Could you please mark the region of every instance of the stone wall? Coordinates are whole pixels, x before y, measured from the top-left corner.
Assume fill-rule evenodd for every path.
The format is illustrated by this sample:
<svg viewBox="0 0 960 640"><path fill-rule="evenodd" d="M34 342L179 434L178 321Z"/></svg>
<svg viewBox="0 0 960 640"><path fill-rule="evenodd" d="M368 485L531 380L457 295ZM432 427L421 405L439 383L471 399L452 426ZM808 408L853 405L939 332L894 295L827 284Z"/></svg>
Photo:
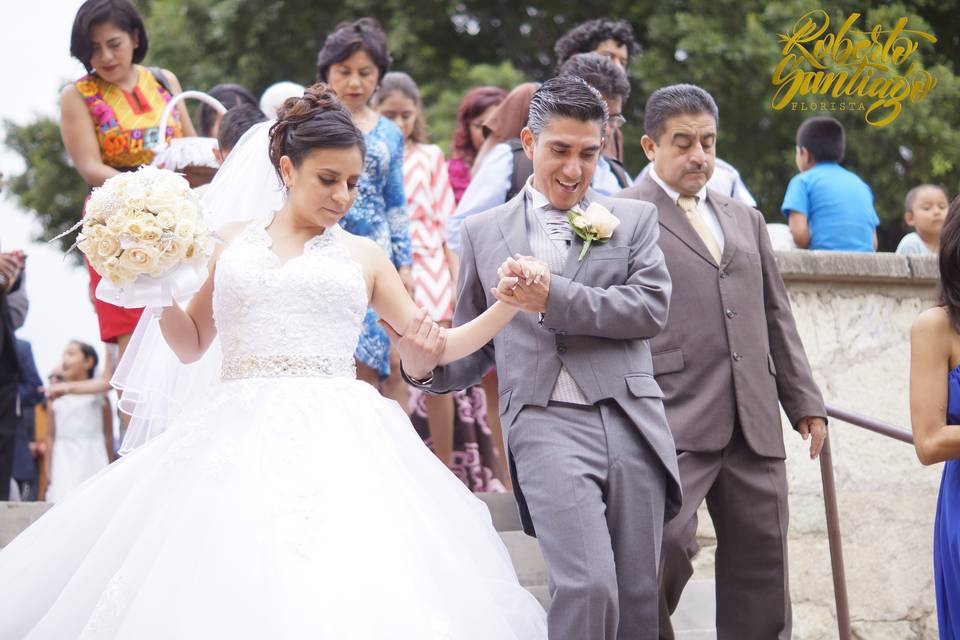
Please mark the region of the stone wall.
<svg viewBox="0 0 960 640"><path fill-rule="evenodd" d="M936 258L906 258L890 254L850 254L798 251L777 254L777 262L787 286L797 324L816 378L827 403L909 429L909 330L917 314L934 303L937 277ZM932 532L941 466L922 467L910 446L833 419L830 427L851 615L855 638L874 640L936 639L937 633L932 571ZM796 640L837 638L837 630L819 465L809 459L808 446L785 422L791 514L790 557Z"/></svg>

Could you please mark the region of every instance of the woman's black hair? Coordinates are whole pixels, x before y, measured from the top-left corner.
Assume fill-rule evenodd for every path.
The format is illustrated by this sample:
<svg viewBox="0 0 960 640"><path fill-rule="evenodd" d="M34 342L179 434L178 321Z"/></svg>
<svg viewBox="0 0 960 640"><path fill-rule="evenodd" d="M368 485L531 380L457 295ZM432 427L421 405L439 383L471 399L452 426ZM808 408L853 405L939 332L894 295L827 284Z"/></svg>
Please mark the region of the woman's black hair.
<svg viewBox="0 0 960 640"><path fill-rule="evenodd" d="M341 22L326 39L317 57L317 81L328 82L328 73L331 66L347 59L357 51L362 49L369 55L379 70L378 81L389 71L391 60L388 50L387 37L377 19L365 17L351 22Z"/></svg>
<svg viewBox="0 0 960 640"><path fill-rule="evenodd" d="M269 157L281 179L280 160L283 156L289 157L294 166L298 166L307 155L315 149L357 147L364 156L366 148L363 133L356 127L350 113L342 104L336 94L323 83L319 82L305 89L303 96L288 98L280 109L276 123L270 129Z"/></svg>
<svg viewBox="0 0 960 640"><path fill-rule="evenodd" d="M259 109L259 103L249 90L238 84L218 84L211 88L207 93L223 104L228 110L241 105L251 105ZM213 126L216 121L217 113L214 108L202 102L199 113L200 135L206 137L213 137Z"/></svg>
<svg viewBox="0 0 960 640"><path fill-rule="evenodd" d="M70 53L84 65L88 72L93 72L90 62L93 52L93 44L91 40L91 32L93 27L106 23L111 23L131 36L139 39L133 53L133 63L140 63L145 57L148 50L148 37L142 17L134 5L128 0L88 0L81 5L76 14L71 32Z"/></svg>
<svg viewBox="0 0 960 640"><path fill-rule="evenodd" d="M960 194L951 203L941 232L938 258L939 262L940 280L938 292L938 304L946 309L953 330L960 333Z"/></svg>
<svg viewBox="0 0 960 640"><path fill-rule="evenodd" d="M88 372L88 378L93 378L99 361L99 357L94 347L84 342L77 340L73 340L72 343L76 345L81 350L84 360L92 359L92 364Z"/></svg>

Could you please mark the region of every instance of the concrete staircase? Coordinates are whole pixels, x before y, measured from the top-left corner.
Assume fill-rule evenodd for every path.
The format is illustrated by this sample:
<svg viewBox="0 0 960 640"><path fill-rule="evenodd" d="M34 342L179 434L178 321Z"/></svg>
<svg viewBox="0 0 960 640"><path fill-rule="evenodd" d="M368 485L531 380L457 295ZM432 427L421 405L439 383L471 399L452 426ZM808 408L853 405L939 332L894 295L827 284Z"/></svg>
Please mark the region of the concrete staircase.
<svg viewBox="0 0 960 640"><path fill-rule="evenodd" d="M545 608L549 606L550 599L545 565L536 540L523 533L515 500L511 494L490 494L476 494L490 509L494 526L501 535L515 567L520 583L538 598ZM715 640L716 634L714 628L715 612L714 585L712 578L712 554L708 552L704 560L698 563L695 579L689 584L678 608L673 617L677 640ZM47 503L26 503L0 502L0 548L4 547L17 535L39 517L51 506Z"/></svg>
<svg viewBox="0 0 960 640"><path fill-rule="evenodd" d="M476 494L490 509L494 525L499 532L509 552L521 584L535 595L546 609L550 601L545 565L536 540L523 533L515 500L511 494L490 494ZM702 533L700 541L704 551L697 558L694 578L687 586L677 610L672 617L677 640L716 640L715 621L715 586L713 578L713 547L715 543L708 525ZM700 522L709 524L709 518L701 517Z"/></svg>

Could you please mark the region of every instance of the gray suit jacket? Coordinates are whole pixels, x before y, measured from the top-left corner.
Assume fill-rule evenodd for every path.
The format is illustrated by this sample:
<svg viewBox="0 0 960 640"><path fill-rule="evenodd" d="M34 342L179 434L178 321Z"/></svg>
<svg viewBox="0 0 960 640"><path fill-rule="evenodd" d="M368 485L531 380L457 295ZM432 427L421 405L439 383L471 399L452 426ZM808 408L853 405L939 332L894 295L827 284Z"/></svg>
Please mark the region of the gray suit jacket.
<svg viewBox="0 0 960 640"><path fill-rule="evenodd" d="M525 405L547 407L562 363L580 387L589 402L615 401L631 419L661 460L668 474L667 517L674 515L680 506L680 489L674 442L664 416L660 389L654 379L649 339L660 332L666 321L671 284L658 243L657 213L651 204L605 197L591 191L588 198L605 206L622 222L608 243L594 244L582 262L578 261L582 240L574 238L562 274L552 275L546 313L541 327L536 314L522 312L482 350L434 371L431 393L446 393L477 384L495 362L500 383L499 408L506 433ZM462 230L461 264L454 326L469 322L496 301L489 291L498 284L497 268L512 254L532 255L524 211L525 201L523 191L505 204L467 219ZM526 529L532 531L519 484L514 480Z"/></svg>
<svg viewBox="0 0 960 640"><path fill-rule="evenodd" d="M726 243L718 266L680 209L648 175L618 195L654 203L662 230L659 240L674 287L669 319L664 330L652 340L654 373L665 394L664 405L678 450L706 452L725 448L737 419L749 447L760 456L785 458L778 398L792 424L807 416L826 416L823 399L813 377L792 314L785 287L777 268L763 217L758 211L708 188L707 198L718 218Z"/></svg>

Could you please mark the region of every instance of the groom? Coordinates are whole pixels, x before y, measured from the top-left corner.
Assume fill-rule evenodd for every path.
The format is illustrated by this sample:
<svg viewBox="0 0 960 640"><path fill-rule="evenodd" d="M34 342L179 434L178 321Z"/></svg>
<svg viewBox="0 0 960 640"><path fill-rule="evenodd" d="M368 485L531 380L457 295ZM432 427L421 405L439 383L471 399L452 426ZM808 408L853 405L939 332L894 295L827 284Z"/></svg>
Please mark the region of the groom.
<svg viewBox="0 0 960 640"><path fill-rule="evenodd" d="M603 197L588 189L607 133L608 110L601 95L577 76L551 78L534 94L521 142L535 169L523 190L509 202L464 221L455 325L467 323L495 302L491 290L500 284L500 275L521 277L516 289L498 291L529 312L517 316L491 343L468 358L441 367L427 331L408 330L398 345L407 381L433 393L446 393L477 384L495 362L500 380L499 404L516 492L526 533L537 536L547 565L553 599L548 618L550 640L628 640L657 637L657 572L663 523L679 509L680 493L674 444L664 416L661 391L653 378L649 341L666 323L671 284L659 247L656 209L648 203ZM566 213L573 208L584 212L589 204L600 204L621 222L607 242L593 243L580 261L584 242L573 233Z"/></svg>

